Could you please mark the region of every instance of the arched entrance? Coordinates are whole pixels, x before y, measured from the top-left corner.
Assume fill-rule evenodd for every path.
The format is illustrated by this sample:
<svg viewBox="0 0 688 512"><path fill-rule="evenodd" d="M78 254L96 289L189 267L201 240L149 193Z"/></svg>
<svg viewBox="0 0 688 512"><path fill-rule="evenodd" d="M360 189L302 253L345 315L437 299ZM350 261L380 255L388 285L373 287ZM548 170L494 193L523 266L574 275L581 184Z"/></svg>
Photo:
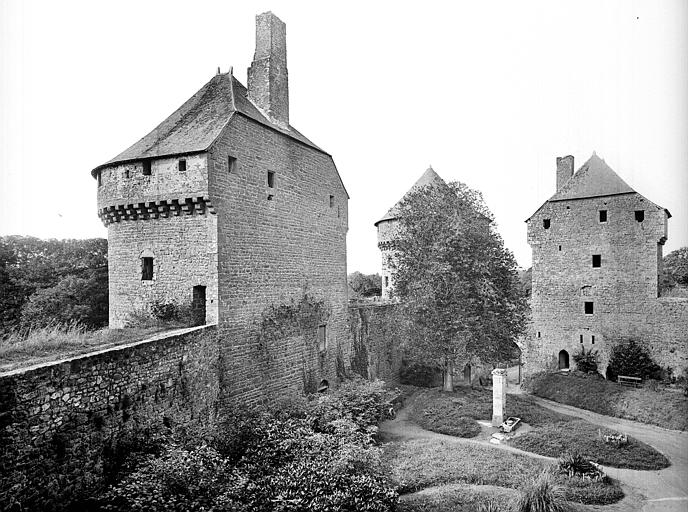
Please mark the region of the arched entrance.
<svg viewBox="0 0 688 512"><path fill-rule="evenodd" d="M558 360L558 366L560 370L563 369L568 369L569 367L569 355L567 351L562 349L559 353Z"/></svg>

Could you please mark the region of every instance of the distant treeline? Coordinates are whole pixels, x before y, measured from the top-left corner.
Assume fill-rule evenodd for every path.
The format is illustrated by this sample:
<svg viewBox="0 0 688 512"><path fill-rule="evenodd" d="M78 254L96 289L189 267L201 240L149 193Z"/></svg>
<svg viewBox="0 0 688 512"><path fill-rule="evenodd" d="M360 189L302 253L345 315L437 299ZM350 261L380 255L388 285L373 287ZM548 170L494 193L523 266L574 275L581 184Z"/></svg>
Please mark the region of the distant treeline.
<svg viewBox="0 0 688 512"><path fill-rule="evenodd" d="M67 323L78 322L89 328L99 328L108 324L108 286L107 239L65 240L44 240L33 237L15 236L2 236L0 240L0 335L19 329L23 330L55 323Z"/></svg>

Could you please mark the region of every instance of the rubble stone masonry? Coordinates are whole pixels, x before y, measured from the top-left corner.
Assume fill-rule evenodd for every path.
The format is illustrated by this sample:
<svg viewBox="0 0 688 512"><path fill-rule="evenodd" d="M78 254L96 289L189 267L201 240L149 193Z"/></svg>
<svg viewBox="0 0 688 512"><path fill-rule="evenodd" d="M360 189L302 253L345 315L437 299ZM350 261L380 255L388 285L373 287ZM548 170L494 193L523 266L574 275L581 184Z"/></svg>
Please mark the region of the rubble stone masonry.
<svg viewBox="0 0 688 512"><path fill-rule="evenodd" d="M112 458L126 433L148 426L161 428L166 418L189 427L209 422L214 416L220 388L219 353L215 327L197 327L139 342L0 374L0 510L59 510L100 484L108 457Z"/></svg>

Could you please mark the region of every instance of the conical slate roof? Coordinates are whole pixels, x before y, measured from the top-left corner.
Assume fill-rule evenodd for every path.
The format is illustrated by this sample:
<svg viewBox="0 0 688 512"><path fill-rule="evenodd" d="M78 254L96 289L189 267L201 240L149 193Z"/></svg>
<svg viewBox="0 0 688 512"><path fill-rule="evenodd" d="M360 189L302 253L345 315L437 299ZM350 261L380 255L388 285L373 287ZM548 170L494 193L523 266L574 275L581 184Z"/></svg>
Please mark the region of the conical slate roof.
<svg viewBox="0 0 688 512"><path fill-rule="evenodd" d="M400 203L408 196L415 192L419 189L429 185L435 185L446 186L446 183L430 166L424 173L397 203L379 220L375 223L375 227L381 222L397 218L399 213Z"/></svg>
<svg viewBox="0 0 688 512"><path fill-rule="evenodd" d="M631 193L636 192L608 166L605 161L594 153L590 158L549 200L554 201L595 197Z"/></svg>
<svg viewBox="0 0 688 512"><path fill-rule="evenodd" d="M247 89L230 73L216 75L195 94L173 113L148 134L130 147L107 162L95 168L92 172L93 177L100 168L123 162L206 151L218 137L233 115L239 113L322 152L322 150L292 127L285 129L271 122L248 98Z"/></svg>

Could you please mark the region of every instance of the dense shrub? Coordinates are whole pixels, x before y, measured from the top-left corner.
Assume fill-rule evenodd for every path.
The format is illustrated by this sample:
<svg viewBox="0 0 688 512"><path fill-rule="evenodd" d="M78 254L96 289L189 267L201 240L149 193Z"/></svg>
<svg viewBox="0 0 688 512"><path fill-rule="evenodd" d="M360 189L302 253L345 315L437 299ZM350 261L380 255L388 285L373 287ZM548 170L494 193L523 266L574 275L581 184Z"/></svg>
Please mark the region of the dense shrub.
<svg viewBox="0 0 688 512"><path fill-rule="evenodd" d="M308 400L295 397L279 406L273 404L269 410L248 410L236 406L221 423L209 445L201 444L193 448L193 439L184 445L171 445L159 457L149 456L132 472L111 488L101 501L103 510L114 511L134 510L169 511L231 510L239 512L320 510L325 511L361 511L382 512L393 510L397 501L396 491L388 481L381 464L380 451L373 442L376 424L384 415L390 392L384 389L381 382L354 381L344 384L339 390Z"/></svg>
<svg viewBox="0 0 688 512"><path fill-rule="evenodd" d="M400 371L400 382L403 384L412 385L422 387L434 387L442 384L442 375L440 370L436 368L411 362L404 360Z"/></svg>
<svg viewBox="0 0 688 512"><path fill-rule="evenodd" d="M594 464L578 451L566 453L560 457L557 466L559 471L571 478L576 477L586 478L595 481L602 481L605 477L604 473L600 470L598 466Z"/></svg>
<svg viewBox="0 0 688 512"><path fill-rule="evenodd" d="M585 348L581 346L581 351L573 355L573 358L576 363L576 369L582 372L596 374L598 370L598 351L590 349L586 354Z"/></svg>
<svg viewBox="0 0 688 512"><path fill-rule="evenodd" d="M633 340L629 340L615 344L612 348L608 367L607 368L607 378L616 381L618 375L638 377L644 379L657 379L661 378L661 368L657 364L653 362L649 354L645 348Z"/></svg>

